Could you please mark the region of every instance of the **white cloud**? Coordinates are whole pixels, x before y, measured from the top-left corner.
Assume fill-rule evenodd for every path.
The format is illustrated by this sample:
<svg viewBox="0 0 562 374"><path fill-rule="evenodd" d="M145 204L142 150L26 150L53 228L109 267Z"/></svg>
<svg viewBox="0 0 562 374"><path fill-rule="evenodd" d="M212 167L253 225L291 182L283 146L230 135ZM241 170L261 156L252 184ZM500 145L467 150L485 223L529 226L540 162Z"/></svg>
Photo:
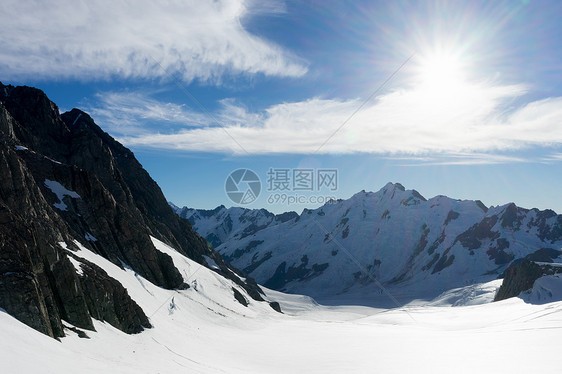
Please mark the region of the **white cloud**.
<svg viewBox="0 0 562 374"><path fill-rule="evenodd" d="M148 135L149 129L144 126L147 122L153 126L157 124L164 128L175 128L189 126L207 126L209 119L205 114L197 113L191 110L184 105L164 102L154 99L144 92L131 92L123 91L121 92L106 92L95 96L97 101L95 106L88 105L87 111L99 122L103 124L105 130L115 134L142 135L140 134Z"/></svg>
<svg viewBox="0 0 562 374"><path fill-rule="evenodd" d="M455 93L447 92L429 94L419 89L404 89L379 96L369 103L336 133L339 128L361 104L360 100L343 100L314 98L304 101L273 105L260 112L252 112L230 100L222 100L222 107L210 116L171 104L159 103L155 100L133 94L126 95L112 108L105 99L94 112L102 114L97 120L101 124L112 121L111 115L123 111L132 123L142 123L143 133L123 131L113 132L123 142L129 146L201 152L266 154L285 153L303 154L320 153L349 153L362 152L397 157L421 157L422 162L459 164L466 163L497 163L525 161L523 157L494 155L490 153L517 150L530 147L562 145L562 97L544 99L513 108L513 103L525 94L525 87L518 85L504 86L484 83L476 85L468 85ZM170 118L177 124L172 130L151 126L149 120L160 117ZM439 155L439 160L424 157ZM113 113L104 117L103 112Z"/></svg>
<svg viewBox="0 0 562 374"><path fill-rule="evenodd" d="M561 162L562 160L562 153L555 153L551 154L546 157L542 158L542 161L546 163L555 162Z"/></svg>
<svg viewBox="0 0 562 374"><path fill-rule="evenodd" d="M408 167L435 165L483 165L498 164L515 163L536 162L536 160L523 157L513 156L503 154L485 153L472 153L466 152L464 153L449 153L436 155L428 157L394 158L390 159L409 161L408 163L404 163L398 166L410 166Z"/></svg>
<svg viewBox="0 0 562 374"><path fill-rule="evenodd" d="M187 82L195 79L219 81L224 74L262 74L276 76L302 76L307 70L299 59L280 47L247 32L242 25L243 18L251 16L257 12L281 12L283 8L270 1L270 6L260 5L253 1L235 0L203 1L199 0L169 1L164 2L143 0L132 2L120 0L91 1L63 0L52 2L25 0L3 0L0 6L0 75L7 79L17 79L30 77L48 79L55 78L106 79L114 77L139 77L143 78L166 77L171 72Z"/></svg>

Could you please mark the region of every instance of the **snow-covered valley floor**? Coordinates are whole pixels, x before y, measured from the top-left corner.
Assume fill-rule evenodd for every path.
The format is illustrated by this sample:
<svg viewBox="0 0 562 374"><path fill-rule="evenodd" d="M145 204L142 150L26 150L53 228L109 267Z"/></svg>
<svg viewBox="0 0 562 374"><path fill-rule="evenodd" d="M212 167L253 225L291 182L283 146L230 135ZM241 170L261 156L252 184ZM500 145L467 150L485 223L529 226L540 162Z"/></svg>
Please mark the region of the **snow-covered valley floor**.
<svg viewBox="0 0 562 374"><path fill-rule="evenodd" d="M527 304L517 298L495 303L450 307L451 301L473 293L481 302L488 300L499 283L495 281L478 289L492 291L475 293L468 289L452 291L431 303L409 305L402 309L378 309L355 306L320 306L308 297L266 291L269 298L280 302L284 314L275 313L266 303L251 302L249 308L237 303L229 290L231 286L223 278L178 254L162 243L154 242L160 250L168 252L193 286L186 291L172 291L158 288L129 270L122 270L84 248L76 254L96 263L126 286L132 296L148 315L154 327L136 335L127 335L105 323L95 321L96 332L87 332L90 339L79 338L72 330L59 342L26 326L0 310L0 373L302 373L364 373L369 372L392 373L417 372L500 373L558 372L562 364L562 302L539 305Z"/></svg>

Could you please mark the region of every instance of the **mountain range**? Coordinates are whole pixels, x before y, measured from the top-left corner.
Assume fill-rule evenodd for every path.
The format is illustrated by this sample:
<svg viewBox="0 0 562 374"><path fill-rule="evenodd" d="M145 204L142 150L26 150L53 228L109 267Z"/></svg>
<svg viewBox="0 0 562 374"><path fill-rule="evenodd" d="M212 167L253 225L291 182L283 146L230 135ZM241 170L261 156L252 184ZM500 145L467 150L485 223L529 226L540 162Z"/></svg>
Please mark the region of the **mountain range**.
<svg viewBox="0 0 562 374"><path fill-rule="evenodd" d="M190 221L194 229L207 239L227 261L246 272L264 286L281 291L308 295L326 303L346 301L361 304L378 304L383 288L400 298L434 297L445 290L498 278L514 261L533 254L543 261L551 261L562 253L562 216L550 210L524 209L512 203L501 206L487 207L478 200L458 200L442 196L427 199L415 190L408 190L398 183L389 183L376 192L360 192L346 200L331 201L317 209L306 209L299 215L293 212L275 215L263 209L255 210L237 207L227 208L220 206L213 210L205 210L173 207L177 214Z"/></svg>

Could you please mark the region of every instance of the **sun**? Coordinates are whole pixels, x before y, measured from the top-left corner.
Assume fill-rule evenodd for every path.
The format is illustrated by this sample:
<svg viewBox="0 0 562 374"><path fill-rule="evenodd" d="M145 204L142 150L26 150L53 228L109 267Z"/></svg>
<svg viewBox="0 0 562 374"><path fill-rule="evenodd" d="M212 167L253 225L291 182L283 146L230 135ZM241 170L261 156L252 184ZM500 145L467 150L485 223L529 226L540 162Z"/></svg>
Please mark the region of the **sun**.
<svg viewBox="0 0 562 374"><path fill-rule="evenodd" d="M433 49L431 53L419 54L415 61L414 69L411 70L412 74L409 89L404 90L404 95L408 95L409 104L408 111L416 113L417 123L422 124L428 128L437 129L441 131L453 131L458 120L475 113L467 112L468 107L471 112L475 110L473 103L481 102L483 85L473 79L475 72L470 69L474 68L466 54L454 53L452 48L448 50L442 49L437 51Z"/></svg>
<svg viewBox="0 0 562 374"><path fill-rule="evenodd" d="M438 52L425 55L420 58L417 70L417 83L421 89L427 90L429 92L438 91L444 94L453 91L457 91L465 86L466 82L463 63L459 56L450 52Z"/></svg>
<svg viewBox="0 0 562 374"><path fill-rule="evenodd" d="M418 105L424 109L420 109L423 114L430 117L441 116L453 116L462 112L463 103L474 101L478 92L478 85L468 79L469 67L466 56L459 53L454 53L452 49L435 49L424 54L420 54L416 62L413 79L413 92L416 96Z"/></svg>

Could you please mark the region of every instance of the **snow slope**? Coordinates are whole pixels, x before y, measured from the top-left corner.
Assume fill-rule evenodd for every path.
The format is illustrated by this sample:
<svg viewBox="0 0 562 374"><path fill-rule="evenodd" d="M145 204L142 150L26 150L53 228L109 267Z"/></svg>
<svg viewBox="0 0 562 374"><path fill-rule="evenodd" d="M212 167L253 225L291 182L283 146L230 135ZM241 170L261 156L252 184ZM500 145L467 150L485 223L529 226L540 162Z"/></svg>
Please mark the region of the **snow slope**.
<svg viewBox="0 0 562 374"><path fill-rule="evenodd" d="M230 308L233 304L225 289L229 286L207 269L198 267L161 243L157 243L160 249L174 254L174 262L183 267L192 281L197 279L198 290L170 291L160 289L135 277L134 272L121 270L121 275L106 263L104 268L120 278L138 303L153 308L150 319L155 327L135 335L127 335L109 325L95 321L96 332L88 332L90 339L82 339L68 329L68 335L59 342L39 333L0 311L0 370L6 373L225 373L359 373L372 372L395 373L470 373L507 372L511 373L552 372L560 368L562 302L539 305L527 304L517 298L495 303L469 306L449 307L445 298L435 301L436 305L411 305L402 310L383 310L364 307L326 307L318 305L306 296L288 295L271 290L265 293L279 301L287 314L279 314L257 302L249 308ZM84 258L94 259L91 253L79 252ZM494 291L493 285L481 285Z"/></svg>
<svg viewBox="0 0 562 374"><path fill-rule="evenodd" d="M540 278L535 281L531 290L525 291L520 294L520 297L527 302L535 304L544 304L562 300L562 273L551 275L546 275Z"/></svg>

